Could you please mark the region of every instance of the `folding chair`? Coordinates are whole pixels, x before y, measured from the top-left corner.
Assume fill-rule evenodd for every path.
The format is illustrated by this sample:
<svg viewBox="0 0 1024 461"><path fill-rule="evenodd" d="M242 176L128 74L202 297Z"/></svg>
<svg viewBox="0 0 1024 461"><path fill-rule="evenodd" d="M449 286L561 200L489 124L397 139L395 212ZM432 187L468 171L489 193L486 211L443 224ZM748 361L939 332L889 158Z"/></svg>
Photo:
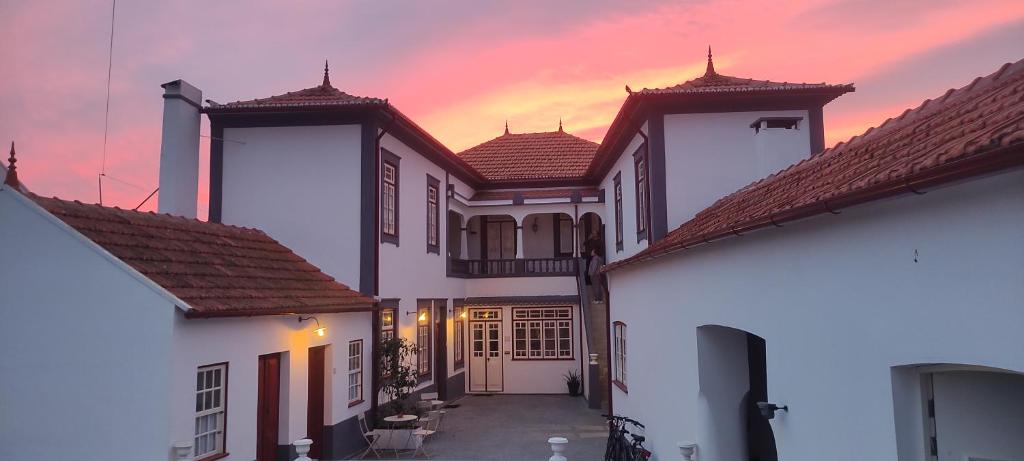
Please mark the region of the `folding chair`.
<svg viewBox="0 0 1024 461"><path fill-rule="evenodd" d="M429 460L431 455L425 449L426 442L436 434L441 420L442 416L440 411L435 410L429 412L427 416L418 420L421 424L420 428L413 431L413 436L419 439L416 449L413 454L414 459L420 452Z"/></svg>
<svg viewBox="0 0 1024 461"><path fill-rule="evenodd" d="M367 444L367 448L358 456L358 459L363 459L368 453L372 451L377 459L381 459L380 453L377 450L376 445L382 436L375 430L370 430L366 420L365 413L360 413L358 416L359 427L364 439Z"/></svg>

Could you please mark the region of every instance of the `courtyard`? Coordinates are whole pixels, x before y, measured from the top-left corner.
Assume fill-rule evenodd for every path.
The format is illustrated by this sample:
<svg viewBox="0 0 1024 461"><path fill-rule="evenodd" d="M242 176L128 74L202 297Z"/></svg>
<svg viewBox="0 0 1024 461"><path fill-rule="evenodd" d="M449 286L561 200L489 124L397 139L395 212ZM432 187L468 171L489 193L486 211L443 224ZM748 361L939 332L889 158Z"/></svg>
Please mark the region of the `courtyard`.
<svg viewBox="0 0 1024 461"><path fill-rule="evenodd" d="M440 432L427 442L426 448L431 459L441 461L478 461L548 460L552 453L546 441L549 437L560 436L570 440L564 454L570 461L602 459L607 435L604 419L598 410L588 409L584 399L560 395L469 395L452 403L445 416ZM391 451L383 450L380 455L385 459L394 459ZM411 453L402 453L400 459L410 459ZM371 452L363 459L376 459Z"/></svg>

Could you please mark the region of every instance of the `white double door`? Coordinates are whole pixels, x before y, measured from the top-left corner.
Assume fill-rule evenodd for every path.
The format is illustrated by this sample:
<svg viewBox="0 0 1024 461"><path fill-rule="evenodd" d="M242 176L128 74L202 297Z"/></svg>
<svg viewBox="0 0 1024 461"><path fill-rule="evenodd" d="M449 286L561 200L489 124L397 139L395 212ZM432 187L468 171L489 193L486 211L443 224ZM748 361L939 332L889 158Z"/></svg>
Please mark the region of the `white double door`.
<svg viewBox="0 0 1024 461"><path fill-rule="evenodd" d="M501 392L503 388L502 340L502 321L470 321L470 392Z"/></svg>

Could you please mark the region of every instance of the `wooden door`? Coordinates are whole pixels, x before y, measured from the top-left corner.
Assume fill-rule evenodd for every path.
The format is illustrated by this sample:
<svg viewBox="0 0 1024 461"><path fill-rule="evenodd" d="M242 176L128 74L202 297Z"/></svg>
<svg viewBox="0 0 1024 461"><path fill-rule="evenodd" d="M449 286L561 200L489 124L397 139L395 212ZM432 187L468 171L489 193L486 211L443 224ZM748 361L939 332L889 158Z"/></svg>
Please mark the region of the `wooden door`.
<svg viewBox="0 0 1024 461"><path fill-rule="evenodd" d="M313 441L308 457L315 459L322 459L324 451L325 399L325 375L326 345L309 348L307 408L307 438Z"/></svg>
<svg viewBox="0 0 1024 461"><path fill-rule="evenodd" d="M440 400L447 400L447 376L448 372L447 357L447 299L439 299L434 301L433 309L434 313L432 317L434 324L433 346L434 356L434 380L436 385Z"/></svg>
<svg viewBox="0 0 1024 461"><path fill-rule="evenodd" d="M501 321L470 321L471 336L470 343L470 390L474 392L501 392L503 387L503 368L501 352Z"/></svg>
<svg viewBox="0 0 1024 461"><path fill-rule="evenodd" d="M275 461L277 456L279 425L280 370L280 353L259 356L258 387L257 434L257 461Z"/></svg>

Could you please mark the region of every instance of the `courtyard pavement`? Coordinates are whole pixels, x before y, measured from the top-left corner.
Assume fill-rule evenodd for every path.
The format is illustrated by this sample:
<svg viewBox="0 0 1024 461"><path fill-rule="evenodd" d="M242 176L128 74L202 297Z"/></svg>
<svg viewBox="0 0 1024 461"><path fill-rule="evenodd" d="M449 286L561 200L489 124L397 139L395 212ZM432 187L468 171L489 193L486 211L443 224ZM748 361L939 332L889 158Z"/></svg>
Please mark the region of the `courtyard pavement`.
<svg viewBox="0 0 1024 461"><path fill-rule="evenodd" d="M607 429L599 410L589 410L583 397L570 397L566 395L469 395L453 403L458 408L448 408L439 434L427 442L426 448L433 461L546 461L552 454L547 439L554 436L565 437L570 441L564 454L569 461L592 461L602 459L607 436ZM390 452L382 453L385 459L394 455ZM402 454L401 459L409 459L412 454ZM375 459L372 453L364 459Z"/></svg>

